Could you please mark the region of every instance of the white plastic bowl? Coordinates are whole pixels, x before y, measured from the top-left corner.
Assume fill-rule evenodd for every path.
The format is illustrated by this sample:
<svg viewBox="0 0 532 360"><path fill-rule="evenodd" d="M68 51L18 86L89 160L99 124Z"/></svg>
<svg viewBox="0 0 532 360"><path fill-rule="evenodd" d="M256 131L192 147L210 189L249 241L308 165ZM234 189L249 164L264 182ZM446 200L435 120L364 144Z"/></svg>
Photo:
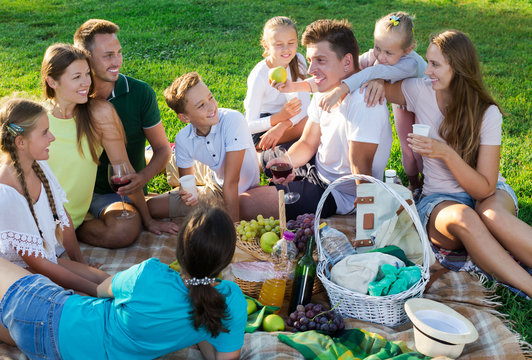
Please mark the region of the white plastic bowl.
<svg viewBox="0 0 532 360"><path fill-rule="evenodd" d="M432 300L420 298L413 298L406 301L405 306L406 312L414 326L414 335L416 350L425 355L434 357L439 356L446 356L453 359L458 357L462 352L465 344L475 341L478 337L478 333L472 323L467 319L456 311L445 305Z"/></svg>

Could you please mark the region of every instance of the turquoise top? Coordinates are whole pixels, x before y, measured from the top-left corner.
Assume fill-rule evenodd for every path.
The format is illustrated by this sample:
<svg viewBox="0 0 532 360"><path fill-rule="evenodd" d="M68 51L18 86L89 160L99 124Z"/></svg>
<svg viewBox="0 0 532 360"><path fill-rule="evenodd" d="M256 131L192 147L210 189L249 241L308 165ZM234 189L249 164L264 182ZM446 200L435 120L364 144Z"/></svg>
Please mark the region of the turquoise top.
<svg viewBox="0 0 532 360"><path fill-rule="evenodd" d="M217 351L224 352L236 351L242 347L244 339L244 331L247 319L246 302L240 288L233 282L222 280L215 288L225 296L229 318L224 324L229 333L222 332L215 338L204 328L195 329L189 313L192 309L188 296L188 290L178 273L156 259L152 258L116 274L111 282L114 298L104 299L74 295L67 300L62 311L59 329L59 347L63 359L152 359L190 346L205 340L214 346Z"/></svg>

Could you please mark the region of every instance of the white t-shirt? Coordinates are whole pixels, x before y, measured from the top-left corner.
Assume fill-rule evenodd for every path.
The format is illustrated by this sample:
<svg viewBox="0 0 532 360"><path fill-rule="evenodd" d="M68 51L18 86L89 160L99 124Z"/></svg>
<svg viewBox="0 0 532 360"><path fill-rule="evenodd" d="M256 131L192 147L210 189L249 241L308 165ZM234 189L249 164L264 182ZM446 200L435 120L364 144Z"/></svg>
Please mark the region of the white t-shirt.
<svg viewBox="0 0 532 360"><path fill-rule="evenodd" d="M405 97L408 110L415 113L417 122L421 124L426 124L430 126L429 137L444 142L438 132L444 117L440 111L437 103L435 91L432 88L430 79L407 79L402 82L402 91ZM458 183L456 179L442 160L423 157L423 172L424 176L423 195L429 195L435 193L456 193L465 191ZM502 115L496 105L489 106L483 116L480 135L480 145L501 145L501 136ZM506 181L499 172L498 181Z"/></svg>
<svg viewBox="0 0 532 360"><path fill-rule="evenodd" d="M219 123L212 126L208 136L198 136L193 125L189 124L176 135L174 152L177 166L181 168L191 168L195 160L205 164L213 171L213 177L216 183L223 187L225 158L227 152L245 150L245 154L240 172L240 177L238 187L239 194L259 185L259 166L255 148L245 119L242 114L234 110L219 108Z"/></svg>
<svg viewBox="0 0 532 360"><path fill-rule="evenodd" d="M0 184L0 256L23 268L28 267L18 253L39 256L57 264L56 251L59 246L55 234L55 223L46 192L43 185L37 201L34 205L34 209L39 225L44 237L44 244L25 197L12 187L4 184ZM67 202L66 194L53 174L46 161L37 161L48 180L56 206L58 216L62 228L70 224L62 203Z"/></svg>
<svg viewBox="0 0 532 360"><path fill-rule="evenodd" d="M266 64L266 60L262 60L253 69L247 79L247 93L244 102L245 116L252 134L269 130L271 127L271 116L260 118L260 113L267 113L274 114L280 111L285 103L294 97L298 97L302 101L301 112L290 119L293 125L295 125L307 116L307 109L310 102L310 94L306 92L294 93L281 93L270 85L268 79L268 73L270 69ZM297 53L297 57L299 66L299 71L305 78L307 74L307 67L305 59L301 54ZM290 77L290 70L287 65L286 69ZM296 82L299 79L291 79Z"/></svg>
<svg viewBox="0 0 532 360"><path fill-rule="evenodd" d="M385 104L368 108L364 102L364 94L356 92L347 95L339 106L328 112L322 110L318 105L320 100L325 94L321 93L314 96L309 107L309 121L320 124L321 136L320 142L316 156L316 168L321 179L328 184L343 176L351 174L349 155L349 141L378 144L372 166L372 176L381 180L388 160L393 139L388 110ZM336 188L331 192L336 202L338 214L345 214L353 211L356 194L355 188L351 186L341 186Z"/></svg>

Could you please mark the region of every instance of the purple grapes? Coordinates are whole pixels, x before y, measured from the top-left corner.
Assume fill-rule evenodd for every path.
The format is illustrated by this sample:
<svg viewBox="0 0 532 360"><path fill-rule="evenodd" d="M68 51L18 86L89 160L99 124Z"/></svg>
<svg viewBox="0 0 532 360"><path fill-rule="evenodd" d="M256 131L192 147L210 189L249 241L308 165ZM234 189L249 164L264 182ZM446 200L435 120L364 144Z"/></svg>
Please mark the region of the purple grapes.
<svg viewBox="0 0 532 360"><path fill-rule="evenodd" d="M314 231L314 214L304 214L299 216L294 220L289 220L287 223L287 229L291 231L295 232L295 236L294 241L300 253L304 252L308 241L308 238L313 235Z"/></svg>
<svg viewBox="0 0 532 360"><path fill-rule="evenodd" d="M297 306L296 311L290 314L287 320L287 325L293 327L292 332L300 332L310 330L318 330L329 333L334 333L337 331L344 329L345 325L342 318L333 311L325 308L320 304L315 304L309 303L304 306L300 305Z"/></svg>

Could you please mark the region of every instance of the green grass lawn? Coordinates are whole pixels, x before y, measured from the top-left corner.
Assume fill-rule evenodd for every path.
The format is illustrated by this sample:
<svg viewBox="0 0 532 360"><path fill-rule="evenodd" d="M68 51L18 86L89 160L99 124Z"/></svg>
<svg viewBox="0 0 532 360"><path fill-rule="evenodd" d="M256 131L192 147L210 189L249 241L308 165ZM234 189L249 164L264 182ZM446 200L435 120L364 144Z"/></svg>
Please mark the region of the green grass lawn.
<svg viewBox="0 0 532 360"><path fill-rule="evenodd" d="M75 29L88 18L104 18L117 23L121 28L119 35L123 48L124 62L122 72L148 82L156 91L168 139L172 142L182 125L165 105L162 93L175 77L189 71L198 71L212 91L221 106L243 111L247 75L261 58L262 51L259 41L263 25L268 18L279 15L289 16L297 22L300 35L308 23L321 18L346 18L351 22L362 52L372 47L372 34L375 20L391 11L404 10L416 15L415 26L418 53L424 56L428 43L429 34L450 28L462 30L469 34L477 48L488 88L505 112L501 158L501 171L518 195L521 219L532 225L532 104L531 99L532 61L531 57L532 21L532 4L526 0L481 0L473 1L451 0L418 1L408 0L338 0L265 2L258 0L249 1L211 0L156 0L143 2L132 0L112 0L104 2L93 0L0 0L0 97L18 92L37 97L41 95L40 78L40 66L45 49L54 42L71 42ZM520 333L526 341L532 342L532 307L530 303L515 297L504 288L499 293L504 304L503 311L509 314L514 329ZM397 169L405 177L401 166L399 144L395 138L389 167ZM168 188L162 175L150 183L150 191L161 192Z"/></svg>

